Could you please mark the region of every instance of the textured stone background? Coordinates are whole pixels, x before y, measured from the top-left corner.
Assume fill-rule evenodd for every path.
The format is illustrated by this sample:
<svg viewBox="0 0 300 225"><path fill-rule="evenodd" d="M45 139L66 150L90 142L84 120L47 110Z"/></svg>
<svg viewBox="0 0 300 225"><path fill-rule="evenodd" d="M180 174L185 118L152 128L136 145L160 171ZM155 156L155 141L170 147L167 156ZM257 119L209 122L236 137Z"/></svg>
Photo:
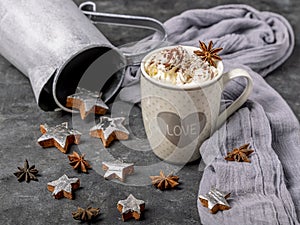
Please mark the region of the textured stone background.
<svg viewBox="0 0 300 225"><path fill-rule="evenodd" d="M0 117L0 151L1 155L0 160L0 223L4 225L29 224L77 224L70 215L78 206L83 207L92 206L101 208L101 214L95 224L123 224L119 213L116 208L117 201L126 198L130 192L147 203L143 221L137 222L132 220L128 223L151 224L200 224L196 205L198 186L202 174L199 168L199 162L184 167L177 173L181 178L182 182L178 189L172 191L162 192L149 185L141 186L130 186L104 180L102 176L95 170L91 170L89 174L79 174L69 166L67 157L54 148L43 149L35 142L40 135L39 124L46 122L50 124L56 124L66 121L72 121L71 115L63 112L43 112L37 107L28 79L0 55L0 102L1 106ZM148 1L134 0L102 0L97 2L98 10L105 12L150 16L163 22L172 17L188 9L197 8L207 8L222 4L236 3L249 4L257 9L276 12L281 14L287 18L293 26L296 36L296 46L293 54L284 65L280 67L265 79L279 92L292 108L296 115L300 118L299 98L300 88L300 70L299 59L300 55L299 38L300 2L296 0L255 0L251 1L237 0L219 0L215 1L197 0L159 0ZM75 200L62 199L55 201L45 187L48 182L56 179L65 173L72 177L81 178L82 188L75 192ZM139 148L140 140L144 140L145 136L139 108L120 102L118 106L120 115L125 115L130 112L125 124L131 131L132 136L130 143ZM115 142L109 150L113 156L134 162L138 165L156 164L160 161L149 152L132 151L120 142ZM116 45L120 45L143 38L148 33L131 29L101 26L102 32ZM18 166L22 166L25 159L29 160L30 164L35 164L40 171L39 182L19 183L13 175ZM89 141L88 137L84 134L81 146L102 148L98 140ZM78 150L78 146L73 146L69 151ZM77 4L84 1L75 0ZM146 142L142 146L148 146Z"/></svg>

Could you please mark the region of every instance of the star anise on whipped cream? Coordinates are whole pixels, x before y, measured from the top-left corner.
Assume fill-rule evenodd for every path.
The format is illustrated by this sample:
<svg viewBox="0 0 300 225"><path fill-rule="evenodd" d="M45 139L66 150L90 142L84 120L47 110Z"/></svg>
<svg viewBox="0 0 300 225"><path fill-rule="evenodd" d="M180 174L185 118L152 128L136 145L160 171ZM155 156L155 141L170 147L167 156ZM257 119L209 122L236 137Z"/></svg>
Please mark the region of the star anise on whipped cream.
<svg viewBox="0 0 300 225"><path fill-rule="evenodd" d="M173 176L175 175L170 174L167 176L166 177L162 170L161 172L160 170L160 175L158 176L150 176L151 181L152 179L152 184L156 187L161 190L170 189L175 187L179 185L179 181L178 183L179 177L177 176Z"/></svg>
<svg viewBox="0 0 300 225"><path fill-rule="evenodd" d="M213 48L213 43L214 42L210 41L207 47L204 42L200 41L199 40L200 48L202 50L197 50L193 52L198 56L204 61L208 62L211 66L217 67L215 61L218 60L222 60L220 56L216 55L224 48Z"/></svg>
<svg viewBox="0 0 300 225"><path fill-rule="evenodd" d="M254 152L254 150L250 149L249 148L250 144L248 143L243 145L238 148L234 148L231 152L228 152L226 158L225 156L225 160L229 161L246 162L250 163L251 162L249 158L248 157L250 154Z"/></svg>

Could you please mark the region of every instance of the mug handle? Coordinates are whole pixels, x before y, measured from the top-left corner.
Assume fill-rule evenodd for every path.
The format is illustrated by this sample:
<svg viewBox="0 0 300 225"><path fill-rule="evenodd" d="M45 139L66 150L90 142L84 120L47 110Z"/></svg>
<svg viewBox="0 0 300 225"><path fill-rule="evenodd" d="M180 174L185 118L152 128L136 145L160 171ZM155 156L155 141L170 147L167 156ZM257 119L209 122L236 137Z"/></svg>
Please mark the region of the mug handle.
<svg viewBox="0 0 300 225"><path fill-rule="evenodd" d="M248 72L242 69L234 69L222 75L222 77L224 79L220 80L223 81L222 89L224 90L225 85L231 80L238 77L245 77L247 80L247 84L244 90L240 96L227 108L219 115L217 120L216 129L217 129L225 122L228 117L232 114L245 103L253 88L253 82L251 77Z"/></svg>

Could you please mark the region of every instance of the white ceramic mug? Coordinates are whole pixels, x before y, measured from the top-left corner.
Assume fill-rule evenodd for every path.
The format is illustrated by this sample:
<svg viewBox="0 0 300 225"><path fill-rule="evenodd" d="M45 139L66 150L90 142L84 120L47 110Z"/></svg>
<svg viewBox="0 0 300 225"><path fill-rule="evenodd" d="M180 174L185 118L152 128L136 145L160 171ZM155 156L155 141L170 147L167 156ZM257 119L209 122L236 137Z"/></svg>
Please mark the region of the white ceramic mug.
<svg viewBox="0 0 300 225"><path fill-rule="evenodd" d="M178 86L165 83L150 77L145 70L145 62L155 54L164 49L173 48L176 46L170 46L164 48L158 49L145 56L141 64L141 69L142 73L141 80L141 100L142 114L145 130L153 152L160 158L170 163L183 164L196 160L200 158L199 147L217 128L225 122L227 118L239 108L247 99L252 90L253 83L251 77L245 70L239 69L235 69L227 73L223 73L223 64L220 60L217 64L218 74L213 79L197 84L189 84L186 86ZM228 107L224 111L220 113L220 107L221 97L225 84L236 77L243 77L247 79L247 84L242 94ZM197 47L183 46L187 51L192 52L199 49Z"/></svg>

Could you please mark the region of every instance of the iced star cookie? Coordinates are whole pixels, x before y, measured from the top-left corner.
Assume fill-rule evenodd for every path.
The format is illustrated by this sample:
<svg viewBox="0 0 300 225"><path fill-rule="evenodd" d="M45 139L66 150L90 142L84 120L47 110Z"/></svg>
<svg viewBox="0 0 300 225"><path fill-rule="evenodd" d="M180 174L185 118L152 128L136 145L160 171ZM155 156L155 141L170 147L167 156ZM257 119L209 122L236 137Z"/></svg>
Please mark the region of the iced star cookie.
<svg viewBox="0 0 300 225"><path fill-rule="evenodd" d="M54 127L50 127L48 124L44 124L40 125L40 130L43 135L38 139L38 143L43 147L45 148L54 146L60 150L61 152L66 153L68 150L68 146L71 144L79 144L81 135L81 134L78 130L68 128L68 124L69 123L65 122Z"/></svg>
<svg viewBox="0 0 300 225"><path fill-rule="evenodd" d="M124 117L111 118L103 116L102 116L99 123L90 129L90 134L92 137L96 137L101 139L103 143L104 147L108 147L113 140L127 140L129 136L129 132L122 124L125 119Z"/></svg>

